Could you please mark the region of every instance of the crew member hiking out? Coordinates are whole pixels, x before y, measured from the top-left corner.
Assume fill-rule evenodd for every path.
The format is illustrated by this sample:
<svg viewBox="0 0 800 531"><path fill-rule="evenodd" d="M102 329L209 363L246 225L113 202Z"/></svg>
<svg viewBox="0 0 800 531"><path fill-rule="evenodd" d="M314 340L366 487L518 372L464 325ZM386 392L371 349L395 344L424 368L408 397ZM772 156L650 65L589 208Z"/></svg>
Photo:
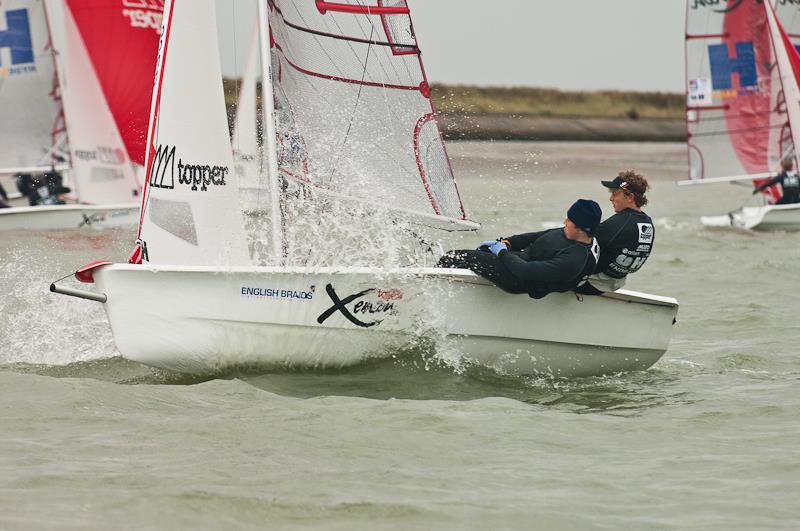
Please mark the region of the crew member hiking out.
<svg viewBox="0 0 800 531"><path fill-rule="evenodd" d="M615 214L600 224L597 229L595 235L600 246L600 257L594 272L585 283L576 290L580 293L594 295L617 290L625 284L627 275L639 271L651 253L655 238L654 226L650 217L640 209L649 202L645 194L649 188L648 180L630 169L621 173L611 181L601 181L602 185L610 190L610 198Z"/></svg>
<svg viewBox="0 0 800 531"><path fill-rule="evenodd" d="M794 162L791 158L787 158L782 161L782 172L772 179L756 187L753 191L753 195L765 190L770 187L780 183L782 190L782 195L774 204L778 205L783 204L787 204L800 203L800 177L794 171Z"/></svg>
<svg viewBox="0 0 800 531"><path fill-rule="evenodd" d="M599 254L598 243L592 236L600 221L602 213L598 204L591 200L579 199L568 210L563 228L517 235L495 241L485 241L475 250L463 250L449 251L439 260L438 267L469 269L489 280L505 291L515 294L526 293L533 298L539 299L553 292L566 292L574 289L594 270Z"/></svg>

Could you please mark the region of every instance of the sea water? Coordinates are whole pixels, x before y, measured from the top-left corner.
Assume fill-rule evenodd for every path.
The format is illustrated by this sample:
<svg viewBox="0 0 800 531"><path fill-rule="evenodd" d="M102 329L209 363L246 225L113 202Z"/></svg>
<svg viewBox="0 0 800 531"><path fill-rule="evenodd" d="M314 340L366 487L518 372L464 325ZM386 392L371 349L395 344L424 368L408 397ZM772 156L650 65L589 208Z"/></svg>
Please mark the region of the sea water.
<svg viewBox="0 0 800 531"><path fill-rule="evenodd" d="M630 278L627 288L678 298L681 307L669 352L649 371L605 377L564 380L507 377L458 363L457 351L439 359L413 354L336 371L277 371L198 379L162 372L118 358L101 304L49 294L48 283L97 258L125 259L134 236L128 230L0 234L0 529L175 528L226 529L543 529L796 528L800 523L800 358L799 233L703 229L698 216L727 213L752 197L748 189L731 185L678 188L673 182L686 176L686 146L676 144L526 143L456 143L448 145L469 216L484 223L480 233L447 235L445 247L472 247L482 240L558 225L576 197L597 199L608 216L612 211L599 181L630 167L644 171L652 185L647 211L656 223L655 251L642 270ZM628 323L614 322L620 337L626 334Z"/></svg>

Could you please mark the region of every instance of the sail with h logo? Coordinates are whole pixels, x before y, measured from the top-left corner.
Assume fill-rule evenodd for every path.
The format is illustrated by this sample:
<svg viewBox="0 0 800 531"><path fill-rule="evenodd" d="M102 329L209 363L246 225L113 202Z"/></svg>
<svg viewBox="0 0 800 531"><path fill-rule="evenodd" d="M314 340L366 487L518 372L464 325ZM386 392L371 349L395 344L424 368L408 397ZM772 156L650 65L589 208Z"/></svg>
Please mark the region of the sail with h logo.
<svg viewBox="0 0 800 531"><path fill-rule="evenodd" d="M777 175L785 158L798 162L796 146L800 145L800 94L798 90L796 64L800 63L797 47L800 43L800 16L800 6L793 2L775 2L771 0L741 0L721 9L717 3L687 1L686 36L686 115L688 135L689 180L678 184L708 183L749 180L756 186ZM780 190L772 186L764 191L770 204L780 197ZM790 29L788 33L782 26L783 21Z"/></svg>
<svg viewBox="0 0 800 531"><path fill-rule="evenodd" d="M61 102L55 77L55 65L52 51L53 45L47 25L44 0L5 0L0 3L0 173L15 173L19 171L32 171L48 169L56 160L54 156L58 145L63 142L64 137Z"/></svg>

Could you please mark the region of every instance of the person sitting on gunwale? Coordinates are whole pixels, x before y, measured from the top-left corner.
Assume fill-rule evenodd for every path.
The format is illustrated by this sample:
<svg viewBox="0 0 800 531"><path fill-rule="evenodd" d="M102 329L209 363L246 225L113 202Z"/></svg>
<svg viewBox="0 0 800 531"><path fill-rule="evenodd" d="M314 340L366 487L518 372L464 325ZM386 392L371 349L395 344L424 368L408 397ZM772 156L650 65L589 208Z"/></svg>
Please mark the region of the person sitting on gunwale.
<svg viewBox="0 0 800 531"><path fill-rule="evenodd" d="M642 267L652 251L655 238L655 229L651 218L640 209L649 202L645 194L650 187L645 177L632 170L621 172L613 181L600 181L610 191L610 200L616 214L599 224L595 234L601 248L600 257L594 272L576 291L583 294L594 295L617 290L625 284L627 275L636 272Z"/></svg>
<svg viewBox="0 0 800 531"><path fill-rule="evenodd" d="M462 250L448 251L439 261L436 267L469 269L492 282L505 291L515 294L526 293L532 298L539 299L553 292L566 292L574 289L594 270L600 251L593 234L600 221L602 213L598 204L593 200L579 199L569 209L562 228L517 235L495 241L485 241L475 250Z"/></svg>
<svg viewBox="0 0 800 531"><path fill-rule="evenodd" d="M794 162L791 158L787 158L782 161L782 172L775 177L764 183L756 187L753 191L753 195L765 190L770 187L781 183L782 195L774 204L778 205L800 203L800 176L793 171L794 167Z"/></svg>

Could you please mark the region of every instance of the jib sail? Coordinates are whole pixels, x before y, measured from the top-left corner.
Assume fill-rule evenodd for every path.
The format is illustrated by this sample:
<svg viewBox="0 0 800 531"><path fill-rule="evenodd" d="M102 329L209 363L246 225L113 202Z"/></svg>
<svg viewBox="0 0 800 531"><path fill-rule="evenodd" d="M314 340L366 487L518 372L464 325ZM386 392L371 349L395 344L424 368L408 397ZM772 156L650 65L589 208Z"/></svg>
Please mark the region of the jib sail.
<svg viewBox="0 0 800 531"><path fill-rule="evenodd" d="M156 264L209 265L243 265L251 263L244 237L238 199L238 183L233 171L233 157L227 119L218 44L215 4L213 0L174 0L165 4L165 21L158 61L148 137L146 191L139 231L140 248L139 259Z"/></svg>

